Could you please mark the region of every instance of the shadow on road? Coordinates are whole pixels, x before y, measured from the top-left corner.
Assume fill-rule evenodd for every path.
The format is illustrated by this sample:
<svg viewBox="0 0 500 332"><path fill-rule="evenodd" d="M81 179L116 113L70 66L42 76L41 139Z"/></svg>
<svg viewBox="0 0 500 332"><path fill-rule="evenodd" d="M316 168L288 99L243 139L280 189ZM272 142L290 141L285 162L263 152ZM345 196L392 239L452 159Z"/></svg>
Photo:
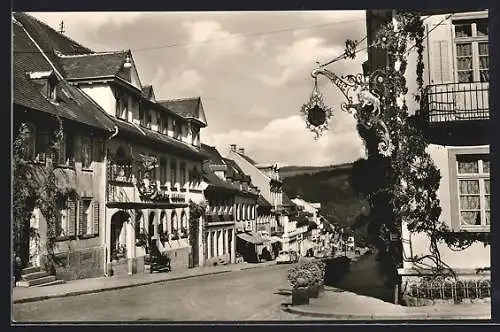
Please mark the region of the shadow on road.
<svg viewBox="0 0 500 332"><path fill-rule="evenodd" d="M279 290L273 293L274 294L286 296L291 296L292 294L291 290L287 289L279 289Z"/></svg>
<svg viewBox="0 0 500 332"><path fill-rule="evenodd" d="M349 264L349 268L342 269L342 275L337 275L335 279L330 285L341 289L361 295L377 298L387 302L393 303L394 297L394 291L392 288L385 285L385 277L380 272L378 263L376 259L376 255L367 255L362 257L356 262L352 262Z"/></svg>

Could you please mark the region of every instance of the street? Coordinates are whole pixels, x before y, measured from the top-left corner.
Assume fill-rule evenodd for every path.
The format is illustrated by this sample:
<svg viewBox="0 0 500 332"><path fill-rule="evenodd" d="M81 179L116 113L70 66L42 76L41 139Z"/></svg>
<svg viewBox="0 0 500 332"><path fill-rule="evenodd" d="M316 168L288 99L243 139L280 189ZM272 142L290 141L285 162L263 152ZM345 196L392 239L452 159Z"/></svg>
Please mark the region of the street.
<svg viewBox="0 0 500 332"><path fill-rule="evenodd" d="M289 320L312 319L308 317L302 317L281 311L281 304L289 301L290 288L286 278L288 269L292 265L274 265L269 267L246 270L228 273L167 282L99 293L63 298L52 299L31 303L13 304L13 317L16 322L23 322L128 321L173 321L238 320Z"/></svg>

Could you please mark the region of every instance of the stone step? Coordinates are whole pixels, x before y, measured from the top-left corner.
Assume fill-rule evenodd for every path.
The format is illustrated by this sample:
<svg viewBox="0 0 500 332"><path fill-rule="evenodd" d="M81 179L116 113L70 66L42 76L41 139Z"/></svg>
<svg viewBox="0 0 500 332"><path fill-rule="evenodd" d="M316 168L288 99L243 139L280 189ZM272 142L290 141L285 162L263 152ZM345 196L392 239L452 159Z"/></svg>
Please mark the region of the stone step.
<svg viewBox="0 0 500 332"><path fill-rule="evenodd" d="M23 274L21 277L22 281L28 281L44 277L50 275L45 271L41 271L37 272L34 272L26 274Z"/></svg>
<svg viewBox="0 0 500 332"><path fill-rule="evenodd" d="M28 274L42 271L41 267L37 266L35 267L29 267L22 269L22 274L25 275L23 274Z"/></svg>
<svg viewBox="0 0 500 332"><path fill-rule="evenodd" d="M21 287L27 287L39 285L51 282L57 279L55 278L57 277L49 275L44 277L27 281L18 281L16 284L16 286Z"/></svg>
<svg viewBox="0 0 500 332"><path fill-rule="evenodd" d="M63 284L66 282L63 280L56 279L56 280L49 282L37 285L32 286L35 287L42 287L56 285Z"/></svg>

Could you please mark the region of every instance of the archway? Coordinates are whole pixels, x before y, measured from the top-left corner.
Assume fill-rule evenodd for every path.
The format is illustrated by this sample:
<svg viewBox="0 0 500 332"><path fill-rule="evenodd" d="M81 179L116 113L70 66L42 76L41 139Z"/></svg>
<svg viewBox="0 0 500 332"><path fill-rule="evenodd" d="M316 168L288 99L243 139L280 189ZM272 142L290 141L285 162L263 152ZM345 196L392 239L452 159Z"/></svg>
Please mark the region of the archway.
<svg viewBox="0 0 500 332"><path fill-rule="evenodd" d="M156 235L155 232L155 212L150 212L148 220L148 228L147 232L148 236L148 248L150 248L151 249L155 242L154 239Z"/></svg>
<svg viewBox="0 0 500 332"><path fill-rule="evenodd" d="M126 223L130 218L129 214L122 210L120 210L113 214L111 218L111 233L110 250L111 260L117 260L126 257Z"/></svg>
<svg viewBox="0 0 500 332"><path fill-rule="evenodd" d="M183 233L183 235L187 235L188 230L187 229L187 215L185 211L183 210L181 213L181 233Z"/></svg>
<svg viewBox="0 0 500 332"><path fill-rule="evenodd" d="M172 238L173 240L178 239L178 220L177 213L174 211L172 211L171 218L171 226Z"/></svg>

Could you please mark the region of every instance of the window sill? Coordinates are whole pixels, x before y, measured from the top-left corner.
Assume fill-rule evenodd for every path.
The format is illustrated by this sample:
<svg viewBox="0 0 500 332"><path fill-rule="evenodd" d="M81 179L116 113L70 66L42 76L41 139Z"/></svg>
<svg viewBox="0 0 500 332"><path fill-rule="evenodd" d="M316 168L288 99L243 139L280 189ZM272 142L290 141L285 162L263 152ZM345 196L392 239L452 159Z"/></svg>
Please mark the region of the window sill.
<svg viewBox="0 0 500 332"><path fill-rule="evenodd" d="M56 242L59 242L71 240L75 240L76 238L76 236L74 235L70 236L61 236L54 238L55 243Z"/></svg>
<svg viewBox="0 0 500 332"><path fill-rule="evenodd" d="M491 228L488 226L477 226L475 227L460 227L459 231L465 231L471 233L484 233L491 232Z"/></svg>
<svg viewBox="0 0 500 332"><path fill-rule="evenodd" d="M99 234L84 234L82 235L78 235L78 238L81 239L87 239L99 237Z"/></svg>
<svg viewBox="0 0 500 332"><path fill-rule="evenodd" d="M81 170L82 172L86 172L91 173L93 172L93 169L91 168L83 168L82 166Z"/></svg>

